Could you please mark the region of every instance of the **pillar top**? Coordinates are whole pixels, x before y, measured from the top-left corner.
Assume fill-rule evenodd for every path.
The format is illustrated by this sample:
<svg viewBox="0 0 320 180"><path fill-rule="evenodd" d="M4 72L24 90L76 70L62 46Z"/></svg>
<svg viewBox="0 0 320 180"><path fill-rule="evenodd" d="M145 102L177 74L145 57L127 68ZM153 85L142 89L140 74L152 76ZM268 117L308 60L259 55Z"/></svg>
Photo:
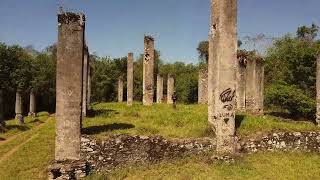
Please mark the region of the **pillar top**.
<svg viewBox="0 0 320 180"><path fill-rule="evenodd" d="M85 19L85 15L81 13L65 12L66 13L62 13L58 14L58 23L64 24L68 24L72 22L79 22L79 23L81 26L84 25Z"/></svg>
<svg viewBox="0 0 320 180"><path fill-rule="evenodd" d="M145 35L144 38L145 42L154 41L154 38L151 36Z"/></svg>

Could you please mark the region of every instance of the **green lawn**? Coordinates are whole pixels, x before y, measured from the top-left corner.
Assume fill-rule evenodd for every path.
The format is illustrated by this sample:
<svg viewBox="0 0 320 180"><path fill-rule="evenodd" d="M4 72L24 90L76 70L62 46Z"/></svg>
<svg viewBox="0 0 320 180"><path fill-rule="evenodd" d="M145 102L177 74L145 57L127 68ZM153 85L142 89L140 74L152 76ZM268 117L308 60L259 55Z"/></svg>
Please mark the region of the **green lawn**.
<svg viewBox="0 0 320 180"><path fill-rule="evenodd" d="M209 178L216 179L258 178L272 179L284 178L293 179L319 179L319 154L285 153L263 153L246 156L241 158L231 165L222 163L207 163L207 158L190 158L163 163L147 167L139 167L131 169L124 169L108 174L101 175L97 174L90 176L91 179L105 178L107 176L113 179L121 179L128 176L132 179L158 179L162 177L164 179L191 179L196 177L199 179L205 179ZM84 123L84 132L102 138L109 134L118 133L122 133L148 135L161 135L168 138L176 137L181 138L210 136L210 132L207 128L207 107L200 105L178 105L178 110L173 110L171 106L165 105L157 105L150 107L144 107L136 102L133 107L127 107L125 103L121 104L115 103L102 103L93 106L93 110L94 117L85 118ZM15 120L7 121L8 127L6 133L0 133L0 137L11 140L5 143L0 143L0 179L46 179L47 172L46 171L47 167L54 156L55 122L53 117L48 119L48 114L36 118L39 120L27 118L26 124L20 127L16 126ZM260 132L283 130L290 131L298 130L297 131L320 130L311 123L292 123L279 121L270 116L260 117L237 115L238 122L241 121L237 133L242 136L254 134ZM29 127L24 129L21 127Z"/></svg>

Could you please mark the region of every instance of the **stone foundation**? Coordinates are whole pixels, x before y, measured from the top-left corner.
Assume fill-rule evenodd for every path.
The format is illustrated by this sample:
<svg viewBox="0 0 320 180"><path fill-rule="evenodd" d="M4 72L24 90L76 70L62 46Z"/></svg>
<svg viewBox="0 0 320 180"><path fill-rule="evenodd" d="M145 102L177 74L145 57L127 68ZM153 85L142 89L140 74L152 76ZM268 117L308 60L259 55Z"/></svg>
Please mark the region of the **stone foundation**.
<svg viewBox="0 0 320 180"><path fill-rule="evenodd" d="M80 161L57 161L53 163L49 166L48 171L48 179L51 180L55 179L60 180L70 180L83 178L88 175L89 171L89 166L87 162L83 160L78 160Z"/></svg>

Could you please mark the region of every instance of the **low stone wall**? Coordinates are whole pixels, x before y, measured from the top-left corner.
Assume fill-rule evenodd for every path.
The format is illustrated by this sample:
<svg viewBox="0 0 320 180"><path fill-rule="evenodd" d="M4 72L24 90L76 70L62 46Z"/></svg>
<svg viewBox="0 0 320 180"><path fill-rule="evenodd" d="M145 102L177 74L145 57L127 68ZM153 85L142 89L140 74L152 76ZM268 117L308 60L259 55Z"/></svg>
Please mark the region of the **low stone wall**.
<svg viewBox="0 0 320 180"><path fill-rule="evenodd" d="M248 152L267 151L265 150L272 151L278 150L285 151L293 151L316 152L320 153L320 132L282 132L278 133L271 133L261 138L257 138L246 140L240 141L240 145L241 147L240 151L244 152Z"/></svg>
<svg viewBox="0 0 320 180"><path fill-rule="evenodd" d="M159 136L154 137L142 136L118 135L114 135L105 140L96 140L88 136L84 136L81 138L82 148L82 156L91 166L95 171L106 170L111 170L117 167L140 164L153 163L168 159L179 158L188 155L204 154L215 150L216 147L214 139L209 138L178 140L167 140Z"/></svg>
<svg viewBox="0 0 320 180"><path fill-rule="evenodd" d="M176 139L168 140L159 136L151 137L147 136L113 135L104 140L99 140L87 135L83 135L81 139L81 160L72 162L55 162L49 169L49 179L76 179L86 176L90 170L99 171L110 171L118 167L155 163L164 160L179 158L192 155L199 155L214 154L216 148L215 139L210 138L188 139ZM269 134L255 138L238 140L237 148L240 153L252 153L260 151L292 151L313 152L320 153L320 132L279 132ZM213 160L221 160L227 162L234 162L233 156L213 156Z"/></svg>

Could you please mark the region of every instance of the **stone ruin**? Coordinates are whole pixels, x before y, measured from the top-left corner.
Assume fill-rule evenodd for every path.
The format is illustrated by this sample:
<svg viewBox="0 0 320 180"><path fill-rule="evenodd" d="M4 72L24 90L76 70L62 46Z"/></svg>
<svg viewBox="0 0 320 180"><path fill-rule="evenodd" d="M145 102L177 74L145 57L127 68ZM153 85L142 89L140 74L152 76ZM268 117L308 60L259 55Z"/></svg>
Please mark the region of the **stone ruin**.
<svg viewBox="0 0 320 180"><path fill-rule="evenodd" d="M118 80L118 85L117 83L118 87L118 102L121 102L119 103L123 102L123 93L124 83L122 77L119 77Z"/></svg>
<svg viewBox="0 0 320 180"><path fill-rule="evenodd" d="M133 74L133 53L128 53L127 64L127 104L128 106L132 106L133 102L133 83L134 79Z"/></svg>
<svg viewBox="0 0 320 180"><path fill-rule="evenodd" d="M157 99L157 103L160 104L158 103L163 103L163 82L164 84L163 79L163 78L159 73L157 76L157 97L156 95Z"/></svg>
<svg viewBox="0 0 320 180"><path fill-rule="evenodd" d="M153 104L154 90L154 45L154 41L153 37L149 36L145 36L144 39L144 48L143 67L143 105L147 106L151 106Z"/></svg>
<svg viewBox="0 0 320 180"><path fill-rule="evenodd" d="M168 74L167 85L167 104L173 104L173 98L175 83L174 75L170 74Z"/></svg>
<svg viewBox="0 0 320 180"><path fill-rule="evenodd" d="M19 88L16 92L15 110L15 119L17 120L18 124L24 124L23 110L22 99L22 92Z"/></svg>
<svg viewBox="0 0 320 180"><path fill-rule="evenodd" d="M207 69L202 69L199 71L198 84L198 104L207 104L208 102L208 69L206 68Z"/></svg>

